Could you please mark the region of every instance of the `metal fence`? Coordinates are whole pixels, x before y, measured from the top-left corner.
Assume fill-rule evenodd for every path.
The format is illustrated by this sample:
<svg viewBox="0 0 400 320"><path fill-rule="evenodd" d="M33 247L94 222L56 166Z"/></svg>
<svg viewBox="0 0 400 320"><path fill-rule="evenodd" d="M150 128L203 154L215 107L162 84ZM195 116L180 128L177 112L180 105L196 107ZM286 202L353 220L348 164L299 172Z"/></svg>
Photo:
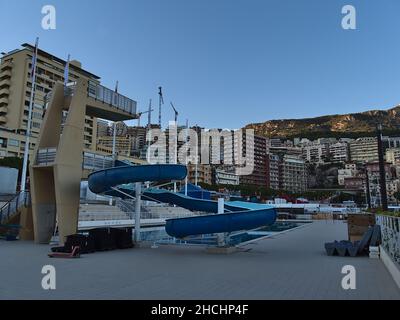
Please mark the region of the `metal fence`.
<svg viewBox="0 0 400 320"><path fill-rule="evenodd" d="M114 162L113 157L100 155L94 153L88 152L84 152L83 163L83 169L90 170L100 170L110 168L114 166Z"/></svg>
<svg viewBox="0 0 400 320"><path fill-rule="evenodd" d="M46 165L54 163L56 156L57 149L55 148L46 148L38 150L36 164L39 165Z"/></svg>
<svg viewBox="0 0 400 320"><path fill-rule="evenodd" d="M89 80L88 85L88 96L102 102L107 104L115 108L126 112L133 115L136 114L136 101L135 101L120 94L97 83Z"/></svg>
<svg viewBox="0 0 400 320"><path fill-rule="evenodd" d="M377 223L381 226L382 240L382 246L391 257L393 261L397 263L400 267L400 218L380 215L376 217Z"/></svg>
<svg viewBox="0 0 400 320"><path fill-rule="evenodd" d="M120 94L93 81L88 80L88 84L87 95L92 98L98 101L102 102L111 106L117 109L128 113L132 115L136 115L137 102ZM75 91L76 86L76 82L70 82L65 88L64 92L66 96L73 96ZM52 95L51 91L46 94L44 99L45 107L50 102Z"/></svg>
<svg viewBox="0 0 400 320"><path fill-rule="evenodd" d="M24 191L19 193L15 196L15 197L2 206L0 210L0 224L6 223L7 221L23 207L27 207L30 206L31 200L29 191Z"/></svg>
<svg viewBox="0 0 400 320"><path fill-rule="evenodd" d="M83 152L83 159L82 168L89 170L100 170L109 168L114 166L114 162L113 157L109 156L100 155L95 153L87 152ZM36 165L50 165L54 163L56 158L57 150L56 148L46 148L38 150Z"/></svg>

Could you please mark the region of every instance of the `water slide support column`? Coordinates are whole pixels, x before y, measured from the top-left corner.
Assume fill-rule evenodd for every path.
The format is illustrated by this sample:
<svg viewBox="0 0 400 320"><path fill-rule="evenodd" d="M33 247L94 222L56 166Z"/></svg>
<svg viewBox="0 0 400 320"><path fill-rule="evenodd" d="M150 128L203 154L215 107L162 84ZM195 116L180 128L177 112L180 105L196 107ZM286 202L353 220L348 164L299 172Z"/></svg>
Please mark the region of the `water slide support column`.
<svg viewBox="0 0 400 320"><path fill-rule="evenodd" d="M140 182L136 182L135 185L135 192L136 196L135 207L135 226L134 239L135 243L139 243L140 241L140 230L141 224L140 226L141 206L141 184Z"/></svg>
<svg viewBox="0 0 400 320"><path fill-rule="evenodd" d="M226 246L226 242L225 235L224 233L220 233L216 235L218 236L217 237L218 247L222 247ZM218 214L223 214L224 212L224 198L218 198Z"/></svg>

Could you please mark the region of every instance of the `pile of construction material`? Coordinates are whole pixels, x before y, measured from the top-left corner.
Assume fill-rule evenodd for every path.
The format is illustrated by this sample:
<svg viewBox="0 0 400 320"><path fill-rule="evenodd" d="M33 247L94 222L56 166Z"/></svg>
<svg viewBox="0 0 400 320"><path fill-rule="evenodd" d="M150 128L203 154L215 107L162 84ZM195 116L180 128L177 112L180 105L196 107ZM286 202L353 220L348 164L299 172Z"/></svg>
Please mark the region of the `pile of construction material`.
<svg viewBox="0 0 400 320"><path fill-rule="evenodd" d="M325 248L327 255L331 256L338 255L343 257L345 256L349 256L353 257L366 255L369 253L370 257L379 257L379 250L374 249L379 246L381 242L381 231L379 225L368 227L368 228L360 240L354 241L355 242L344 240L340 241L336 241L329 243L325 243Z"/></svg>

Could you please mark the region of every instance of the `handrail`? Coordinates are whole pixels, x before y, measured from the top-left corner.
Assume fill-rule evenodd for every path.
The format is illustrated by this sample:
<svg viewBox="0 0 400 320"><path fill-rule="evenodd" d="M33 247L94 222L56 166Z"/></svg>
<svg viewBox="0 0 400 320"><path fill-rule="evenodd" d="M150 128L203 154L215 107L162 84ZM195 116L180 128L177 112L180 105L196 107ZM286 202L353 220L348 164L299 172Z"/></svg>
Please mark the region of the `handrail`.
<svg viewBox="0 0 400 320"><path fill-rule="evenodd" d="M30 192L28 191L21 191L4 205L2 207L0 210L0 224L4 223L5 221L10 219L11 218L13 214L17 213L20 208L24 207L28 207L30 204Z"/></svg>
<svg viewBox="0 0 400 320"><path fill-rule="evenodd" d="M87 92L88 96L96 100L107 104L117 109L128 113L134 115L136 114L136 108L137 102L129 98L99 84L93 81L89 80L88 83Z"/></svg>
<svg viewBox="0 0 400 320"><path fill-rule="evenodd" d="M87 96L101 102L105 103L112 107L117 109L128 113L132 115L136 115L137 102L123 95L103 86L95 81L88 80L87 92ZM71 82L66 86L65 91L65 96L73 96L75 91L76 86L76 82ZM49 102L53 93L51 91L45 95L45 104Z"/></svg>

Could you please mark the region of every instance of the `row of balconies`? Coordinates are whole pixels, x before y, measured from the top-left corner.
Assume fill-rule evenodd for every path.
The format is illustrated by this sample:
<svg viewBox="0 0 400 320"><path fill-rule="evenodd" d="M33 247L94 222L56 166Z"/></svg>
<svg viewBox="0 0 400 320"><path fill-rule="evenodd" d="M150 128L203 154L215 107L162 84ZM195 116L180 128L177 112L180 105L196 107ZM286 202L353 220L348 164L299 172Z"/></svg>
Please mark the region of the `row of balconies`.
<svg viewBox="0 0 400 320"><path fill-rule="evenodd" d="M1 79L0 82L0 90L4 88L9 88L10 86L10 79L8 78L4 78L6 79Z"/></svg>
<svg viewBox="0 0 400 320"><path fill-rule="evenodd" d="M0 66L0 71L11 69L12 69L13 63L11 60L10 60L3 62Z"/></svg>
<svg viewBox="0 0 400 320"><path fill-rule="evenodd" d="M3 107L7 106L8 104L8 97L6 96L2 96L4 97L0 97L0 108Z"/></svg>
<svg viewBox="0 0 400 320"><path fill-rule="evenodd" d="M8 108L5 106L1 106L1 98L0 101L0 116L3 115L3 116L8 112Z"/></svg>
<svg viewBox="0 0 400 320"><path fill-rule="evenodd" d="M6 70L0 72L0 80L6 79L10 79L12 74L11 70L10 69L6 69Z"/></svg>

